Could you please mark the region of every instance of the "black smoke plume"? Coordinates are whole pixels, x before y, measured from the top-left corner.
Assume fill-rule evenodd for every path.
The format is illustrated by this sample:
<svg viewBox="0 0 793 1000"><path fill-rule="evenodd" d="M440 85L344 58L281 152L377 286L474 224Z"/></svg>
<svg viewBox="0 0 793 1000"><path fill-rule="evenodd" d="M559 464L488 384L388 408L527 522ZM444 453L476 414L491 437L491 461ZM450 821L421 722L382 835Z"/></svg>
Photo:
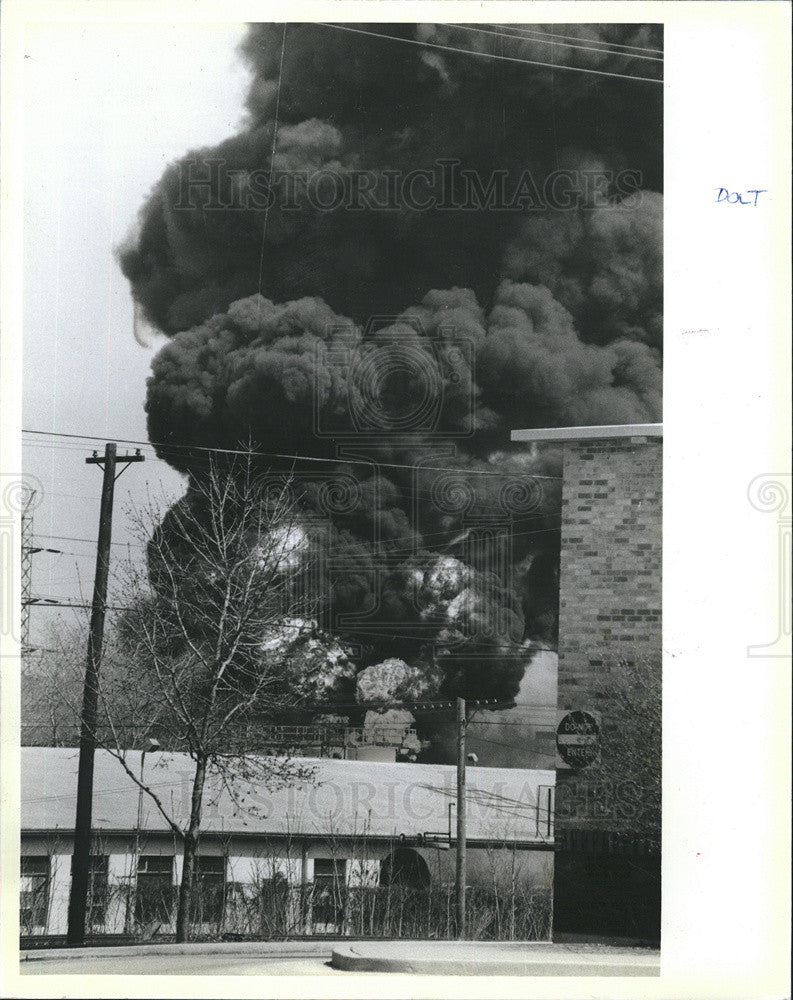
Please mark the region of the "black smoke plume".
<svg viewBox="0 0 793 1000"><path fill-rule="evenodd" d="M662 149L659 25L476 26L267 24L251 26L241 51L253 74L243 130L214 148L194 151L167 169L141 210L139 229L119 254L136 302L148 320L172 339L154 359L147 400L149 436L163 458L194 478L202 474L197 448L233 448L251 440L272 475L294 471L305 521L305 551L327 553L322 626L349 646L351 662L343 683L367 701L451 695L507 699L516 694L535 639L554 640L559 546L560 460L552 450L527 453L510 444L511 428L653 421L661 415Z"/></svg>

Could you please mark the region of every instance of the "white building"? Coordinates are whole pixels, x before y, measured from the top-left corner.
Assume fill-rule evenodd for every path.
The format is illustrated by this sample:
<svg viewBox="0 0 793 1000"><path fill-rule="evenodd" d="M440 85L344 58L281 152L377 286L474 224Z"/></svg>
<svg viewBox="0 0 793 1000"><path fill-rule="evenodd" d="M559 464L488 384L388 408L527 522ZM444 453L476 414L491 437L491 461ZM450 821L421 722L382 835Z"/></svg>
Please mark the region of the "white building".
<svg viewBox="0 0 793 1000"><path fill-rule="evenodd" d="M199 931L221 935L335 933L420 933L425 922L447 909L454 883L456 812L456 769L450 766L347 760L299 760L315 771L311 783L272 792L237 779L230 785L211 772L207 780L199 848L196 916ZM92 886L89 901L89 934L171 934L182 861L182 842L150 796L138 788L120 762L106 751L96 751L94 781ZM473 910L481 903L484 922L494 919L482 900L498 898L498 920L511 900L511 936L527 936L527 920L535 920L538 936L546 936L545 923L531 910L548 897L553 876L554 771L469 767L467 775L468 880ZM23 747L21 931L23 935L63 935L66 929L79 750ZM126 766L152 790L178 827L186 828L194 766L185 754L126 752Z"/></svg>

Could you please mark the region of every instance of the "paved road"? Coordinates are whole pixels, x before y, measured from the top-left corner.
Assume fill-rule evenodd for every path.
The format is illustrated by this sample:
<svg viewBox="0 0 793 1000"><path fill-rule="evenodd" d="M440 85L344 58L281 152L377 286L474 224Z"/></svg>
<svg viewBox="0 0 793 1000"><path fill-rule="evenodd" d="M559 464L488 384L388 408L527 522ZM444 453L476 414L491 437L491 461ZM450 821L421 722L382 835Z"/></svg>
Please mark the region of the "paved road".
<svg viewBox="0 0 793 1000"><path fill-rule="evenodd" d="M581 945L548 942L402 941L381 942L366 940L341 942L333 948L332 967L349 971L405 973L410 974L556 976L656 976L660 974L660 956L658 950L585 944Z"/></svg>
<svg viewBox="0 0 793 1000"><path fill-rule="evenodd" d="M660 972L658 951L583 944L391 941L345 941L219 944L157 945L44 951L24 953L19 970L25 976L64 975L68 976L115 975L340 976L370 972L467 975L603 976L601 975L657 976Z"/></svg>
<svg viewBox="0 0 793 1000"><path fill-rule="evenodd" d="M324 944L314 952L298 954L290 953L282 954L269 952L266 956L251 954L207 954L191 955L179 954L115 955L104 957L98 948L92 954L76 958L49 958L44 961L21 961L20 972L24 975L233 975L301 976L306 975L350 975L329 966L333 946Z"/></svg>

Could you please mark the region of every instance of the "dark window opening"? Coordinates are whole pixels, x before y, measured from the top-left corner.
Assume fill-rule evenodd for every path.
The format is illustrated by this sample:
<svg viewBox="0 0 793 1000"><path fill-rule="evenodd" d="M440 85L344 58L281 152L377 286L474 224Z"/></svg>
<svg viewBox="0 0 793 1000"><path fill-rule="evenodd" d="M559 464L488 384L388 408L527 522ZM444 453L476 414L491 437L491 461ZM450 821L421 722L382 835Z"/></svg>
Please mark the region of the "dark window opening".
<svg viewBox="0 0 793 1000"><path fill-rule="evenodd" d="M195 871L193 921L200 923L214 923L218 924L222 921L224 905L225 889L225 858L221 856L198 856L195 860Z"/></svg>
<svg viewBox="0 0 793 1000"><path fill-rule="evenodd" d="M21 861L20 904L20 925L23 933L33 933L37 930L46 930L49 902L50 856L22 856Z"/></svg>
<svg viewBox="0 0 793 1000"><path fill-rule="evenodd" d="M173 884L173 857L160 855L141 855L138 861L135 903L135 922L144 926L154 923L171 924L175 892Z"/></svg>
<svg viewBox="0 0 793 1000"><path fill-rule="evenodd" d="M346 860L322 859L314 859L314 879L312 895L313 919L315 924L333 925L338 926L343 921L346 898Z"/></svg>

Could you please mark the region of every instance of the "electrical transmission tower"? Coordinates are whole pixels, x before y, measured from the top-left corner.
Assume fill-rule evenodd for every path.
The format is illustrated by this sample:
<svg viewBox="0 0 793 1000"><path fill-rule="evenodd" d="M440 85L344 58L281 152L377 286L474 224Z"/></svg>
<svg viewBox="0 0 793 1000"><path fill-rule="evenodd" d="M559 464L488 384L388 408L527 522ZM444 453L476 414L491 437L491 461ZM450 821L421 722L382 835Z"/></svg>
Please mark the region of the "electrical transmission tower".
<svg viewBox="0 0 793 1000"><path fill-rule="evenodd" d="M32 582L32 557L34 550L32 544L32 520L33 502L37 491L27 486L25 502L21 515L21 597L22 601L21 614L21 642L23 654L30 650L30 609L32 602L31 592Z"/></svg>
<svg viewBox="0 0 793 1000"><path fill-rule="evenodd" d="M30 610L33 605L53 603L50 599L33 598L32 593L32 556L38 553L63 554L61 550L32 544L33 532L33 510L37 491L30 487L26 487L25 503L21 515L21 651L23 656L33 652L37 649L30 644Z"/></svg>

